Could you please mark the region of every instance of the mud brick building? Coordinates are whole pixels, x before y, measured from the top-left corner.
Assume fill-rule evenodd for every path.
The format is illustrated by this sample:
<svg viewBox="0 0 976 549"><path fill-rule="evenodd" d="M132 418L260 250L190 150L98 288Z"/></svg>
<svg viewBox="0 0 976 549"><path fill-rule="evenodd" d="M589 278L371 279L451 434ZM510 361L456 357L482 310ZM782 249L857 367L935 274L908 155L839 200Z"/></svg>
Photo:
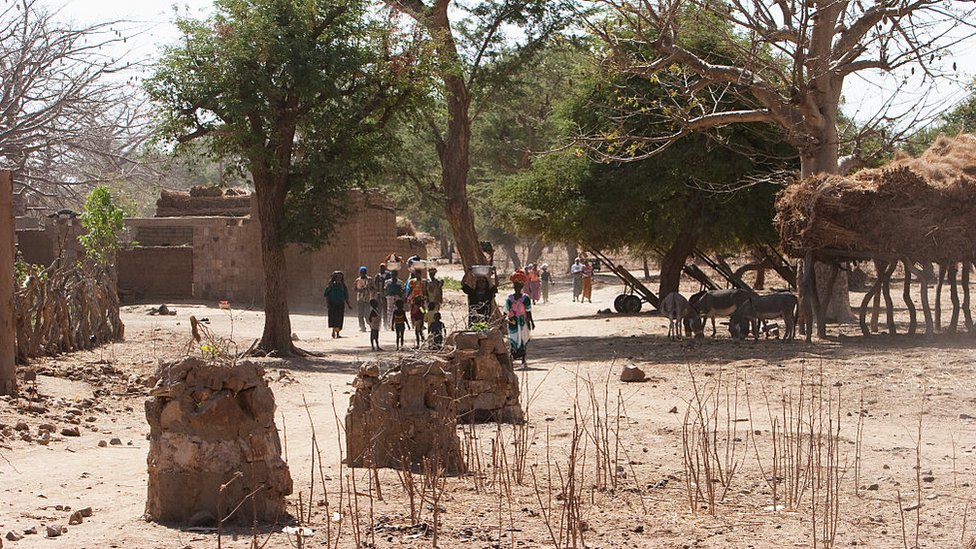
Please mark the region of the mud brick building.
<svg viewBox="0 0 976 549"><path fill-rule="evenodd" d="M162 213L168 217L126 219L126 238L135 244L122 249L117 258L120 294L125 302L188 300L211 301L228 300L240 307L261 306L263 298L263 270L259 248L260 228L252 207L240 209L241 200L251 204L250 195L228 194L224 205L219 195L195 190L188 193L164 192L157 204L157 216ZM406 257L413 255L426 256L426 246L417 239L397 236L393 203L380 193L349 192L350 213L327 244L318 250L307 251L295 244L286 249L290 304L295 307L321 307L323 290L333 270L343 270L351 280L362 264L373 274L384 257L394 252ZM52 218L18 218L18 249L28 262L49 265L59 256L71 262L83 253L76 238L83 230L77 218L60 216ZM183 210L195 215L179 215Z"/></svg>

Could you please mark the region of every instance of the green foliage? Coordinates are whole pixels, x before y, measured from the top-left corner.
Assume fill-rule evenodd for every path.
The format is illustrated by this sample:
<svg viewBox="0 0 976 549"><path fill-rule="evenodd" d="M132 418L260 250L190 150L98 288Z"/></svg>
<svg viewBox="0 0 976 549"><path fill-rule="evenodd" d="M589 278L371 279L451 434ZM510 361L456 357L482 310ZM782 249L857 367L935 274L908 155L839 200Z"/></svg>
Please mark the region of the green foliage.
<svg viewBox="0 0 976 549"><path fill-rule="evenodd" d="M78 237L89 258L100 264L107 264L114 258L114 254L120 247L120 236L124 228L124 210L116 204L111 193L107 187L101 185L94 188L89 194L84 205L84 210L80 217L82 226L88 231Z"/></svg>
<svg viewBox="0 0 976 549"><path fill-rule="evenodd" d="M415 53L381 21L369 20L367 3L361 0L216 0L213 16L205 20L181 18L176 22L184 38L176 45L168 47L145 86L151 98L163 108L157 122L161 140L184 144L206 135L207 152L215 159L230 159L230 168L251 174L259 198L284 209L281 237L315 247L325 242L340 218L346 189L358 184L364 185L375 168L379 150L387 144L386 123L394 109L410 100L409 87L417 67Z"/></svg>
<svg viewBox="0 0 976 549"><path fill-rule="evenodd" d="M443 289L448 290L461 291L462 286L460 281L452 277L442 277Z"/></svg>
<svg viewBox="0 0 976 549"><path fill-rule="evenodd" d="M703 249L732 250L751 244L776 239L772 227L774 195L780 188L771 182L746 183L745 178L795 164L794 154L773 127L757 124L737 124L714 130L708 135L694 133L680 139L659 154L639 161L640 140L616 140L618 134L651 139L677 131L675 123L691 105L680 105L662 79L684 77L677 67L658 78L646 79L608 72L582 72L572 97L556 106L566 140L581 134L602 137L602 152L614 156L635 158L632 162L606 163L591 159L586 148L566 149L538 159L529 171L514 175L492 193L495 201L504 205L514 223L525 232L543 235L547 241L576 243L609 250L620 249L657 250L670 248L677 239L692 235ZM682 34L685 44L714 62L725 62L722 46L706 26L726 23L704 19L693 19L688 26L701 31Z"/></svg>

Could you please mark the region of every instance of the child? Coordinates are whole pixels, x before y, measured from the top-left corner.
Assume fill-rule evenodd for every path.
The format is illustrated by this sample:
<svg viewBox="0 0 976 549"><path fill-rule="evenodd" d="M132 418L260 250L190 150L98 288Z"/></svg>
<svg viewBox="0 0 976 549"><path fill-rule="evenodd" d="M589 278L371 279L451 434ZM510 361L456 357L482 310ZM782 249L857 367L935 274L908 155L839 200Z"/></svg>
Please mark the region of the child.
<svg viewBox="0 0 976 549"><path fill-rule="evenodd" d="M441 315L438 311L433 314L433 320L429 325L429 332L431 344L431 348L435 350L440 350L443 345L443 339L444 325L441 319Z"/></svg>
<svg viewBox="0 0 976 549"><path fill-rule="evenodd" d="M425 317L424 302L424 298L418 295L414 297L410 307L410 319L413 324L415 330L416 342L415 348L419 349L425 338L424 335Z"/></svg>
<svg viewBox="0 0 976 549"><path fill-rule="evenodd" d="M393 314L391 316L391 324L393 325L396 335L396 349L399 351L404 344L404 338L405 330L408 325L407 315L403 308L403 300L398 298L395 302Z"/></svg>
<svg viewBox="0 0 976 549"><path fill-rule="evenodd" d="M379 311L379 305L378 300L374 298L369 301L370 311L368 318L368 322L370 329L370 339L371 349L375 351L381 351L378 340L380 330L382 322L382 318Z"/></svg>

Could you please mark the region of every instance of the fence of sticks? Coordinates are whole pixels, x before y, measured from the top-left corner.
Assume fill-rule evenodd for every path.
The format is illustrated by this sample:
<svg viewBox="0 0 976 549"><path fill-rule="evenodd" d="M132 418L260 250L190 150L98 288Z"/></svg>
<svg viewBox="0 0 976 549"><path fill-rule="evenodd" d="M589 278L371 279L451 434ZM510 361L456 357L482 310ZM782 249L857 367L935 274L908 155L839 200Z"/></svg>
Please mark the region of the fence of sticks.
<svg viewBox="0 0 976 549"><path fill-rule="evenodd" d="M79 264L65 264L58 261L49 267L31 266L16 290L15 301L17 313L16 324L16 358L21 364L31 358L92 348L123 338L124 326L120 319L116 278L109 268L86 261Z"/></svg>
<svg viewBox="0 0 976 549"><path fill-rule="evenodd" d="M945 283L949 283L952 309L948 330L955 331L962 315L968 332L973 330L969 284L976 251L976 135L962 134L954 137L941 137L918 158L899 153L886 167L859 171L851 176L821 175L808 178L788 187L776 199L776 224L784 250L791 256L805 258L805 265L816 261L831 264L835 274L839 263L847 261L873 261L877 272L877 280L863 298L860 309L860 325L865 334L869 333L866 317L869 306L873 300L876 316L880 298L884 299L889 333L895 333L894 309L891 293L891 280L900 263L904 276L903 297L909 316L908 333L916 333L918 309L912 299L912 284L917 281L927 335L941 329L941 292ZM818 326L823 336L822 303L817 299ZM936 288L934 308L930 302L929 290L933 284ZM834 275L827 285L829 295ZM813 268L804 270L812 276Z"/></svg>

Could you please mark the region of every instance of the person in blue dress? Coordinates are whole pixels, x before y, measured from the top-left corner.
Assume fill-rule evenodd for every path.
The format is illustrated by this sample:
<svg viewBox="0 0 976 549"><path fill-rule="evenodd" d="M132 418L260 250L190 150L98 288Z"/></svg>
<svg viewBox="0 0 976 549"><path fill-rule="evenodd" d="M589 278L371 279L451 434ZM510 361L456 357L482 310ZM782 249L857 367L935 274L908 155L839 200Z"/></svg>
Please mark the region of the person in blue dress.
<svg viewBox="0 0 976 549"><path fill-rule="evenodd" d="M527 278L523 270L518 270L510 276L514 289L514 293L507 297L504 308L507 322L510 351L513 359L520 360L524 369L526 363L526 355L527 345L531 337L531 332L535 327L532 315L532 299L523 291Z"/></svg>
<svg viewBox="0 0 976 549"><path fill-rule="evenodd" d="M336 271L331 275L329 283L324 292L327 307L328 319L328 325L332 330L331 338L341 338L340 333L343 327L344 315L346 308L351 310L352 308L349 302L349 292L344 280L344 274L340 271Z"/></svg>

